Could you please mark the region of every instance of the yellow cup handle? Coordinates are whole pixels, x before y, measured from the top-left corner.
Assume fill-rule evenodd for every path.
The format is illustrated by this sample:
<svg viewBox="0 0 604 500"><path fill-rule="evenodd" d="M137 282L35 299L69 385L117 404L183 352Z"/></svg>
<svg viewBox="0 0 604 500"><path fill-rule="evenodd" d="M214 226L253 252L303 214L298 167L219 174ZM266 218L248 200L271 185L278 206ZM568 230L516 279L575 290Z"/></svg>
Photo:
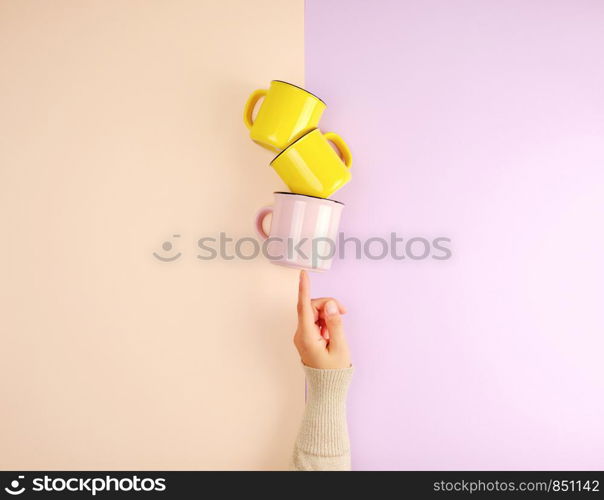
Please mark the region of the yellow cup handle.
<svg viewBox="0 0 604 500"><path fill-rule="evenodd" d="M344 140L337 133L329 132L324 134L325 138L329 141L333 143L336 147L346 167L350 168L352 165L352 155L349 148Z"/></svg>
<svg viewBox="0 0 604 500"><path fill-rule="evenodd" d="M268 90L260 89L254 91L250 96L247 101L244 107L244 112L243 117L244 123L248 129L251 129L253 125L252 115L255 107L260 98L265 97Z"/></svg>

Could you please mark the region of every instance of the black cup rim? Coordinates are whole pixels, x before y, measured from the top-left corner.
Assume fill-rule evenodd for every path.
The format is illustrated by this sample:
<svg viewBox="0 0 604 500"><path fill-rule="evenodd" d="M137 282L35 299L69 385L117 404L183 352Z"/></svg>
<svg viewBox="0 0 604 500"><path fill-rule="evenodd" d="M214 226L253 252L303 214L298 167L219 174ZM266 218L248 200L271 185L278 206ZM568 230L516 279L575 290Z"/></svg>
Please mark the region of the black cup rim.
<svg viewBox="0 0 604 500"><path fill-rule="evenodd" d="M326 106L327 106L326 102L318 96L307 90L299 86L286 81L280 80L273 80L271 81L281 83L292 86L301 90L314 97L320 101Z"/></svg>
<svg viewBox="0 0 604 500"><path fill-rule="evenodd" d="M303 196L315 199L331 202L339 204L343 206L345 206L345 204L339 201L327 198L323 198L315 196L309 195L290 192L274 192L273 194L293 195L298 196Z"/></svg>
<svg viewBox="0 0 604 500"><path fill-rule="evenodd" d="M270 165L272 166L275 161L284 153L298 142L305 138L306 136L320 129L316 128L307 132L297 139L291 143L285 148L281 151L271 160Z"/></svg>

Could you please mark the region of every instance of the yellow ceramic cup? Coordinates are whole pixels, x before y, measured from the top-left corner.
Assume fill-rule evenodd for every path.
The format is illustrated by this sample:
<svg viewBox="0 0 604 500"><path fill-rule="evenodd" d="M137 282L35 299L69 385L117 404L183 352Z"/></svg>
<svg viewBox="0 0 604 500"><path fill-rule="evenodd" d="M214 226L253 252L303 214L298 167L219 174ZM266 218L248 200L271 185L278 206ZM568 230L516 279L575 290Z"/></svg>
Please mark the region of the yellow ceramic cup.
<svg viewBox="0 0 604 500"><path fill-rule="evenodd" d="M331 132L323 134L319 129L314 129L293 143L272 160L271 165L293 193L326 198L346 184L351 178L350 168L352 164L352 158L349 148L340 136ZM339 153L335 151L330 142L335 145Z"/></svg>
<svg viewBox="0 0 604 500"><path fill-rule="evenodd" d="M257 90L252 93L245 105L243 119L250 132L251 139L263 146L273 151L281 151L294 141L306 133L317 127L322 114L326 107L323 101L309 92L297 86L281 81L276 80L271 82L269 90ZM260 98L264 98L254 120L253 112Z"/></svg>

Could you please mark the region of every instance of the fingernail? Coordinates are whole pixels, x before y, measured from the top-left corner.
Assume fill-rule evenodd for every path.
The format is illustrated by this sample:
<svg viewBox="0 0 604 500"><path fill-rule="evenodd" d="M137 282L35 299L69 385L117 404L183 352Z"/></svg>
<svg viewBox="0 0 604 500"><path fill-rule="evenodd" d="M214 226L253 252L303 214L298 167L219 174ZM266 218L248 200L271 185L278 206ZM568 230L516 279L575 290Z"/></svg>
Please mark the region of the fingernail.
<svg viewBox="0 0 604 500"><path fill-rule="evenodd" d="M334 301L328 301L325 308L327 315L333 315L338 314L339 311L337 305Z"/></svg>

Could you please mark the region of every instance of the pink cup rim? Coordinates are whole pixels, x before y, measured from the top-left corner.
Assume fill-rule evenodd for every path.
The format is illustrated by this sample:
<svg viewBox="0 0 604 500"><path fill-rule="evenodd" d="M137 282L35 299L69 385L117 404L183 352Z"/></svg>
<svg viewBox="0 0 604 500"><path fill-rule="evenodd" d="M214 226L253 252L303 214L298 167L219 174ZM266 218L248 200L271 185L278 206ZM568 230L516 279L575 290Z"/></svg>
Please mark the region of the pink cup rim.
<svg viewBox="0 0 604 500"><path fill-rule="evenodd" d="M343 206L345 206L345 204L341 202L336 200L309 195L290 192L274 192L275 195L279 194L286 195L302 196L306 197L320 200L334 203L339 204Z"/></svg>

